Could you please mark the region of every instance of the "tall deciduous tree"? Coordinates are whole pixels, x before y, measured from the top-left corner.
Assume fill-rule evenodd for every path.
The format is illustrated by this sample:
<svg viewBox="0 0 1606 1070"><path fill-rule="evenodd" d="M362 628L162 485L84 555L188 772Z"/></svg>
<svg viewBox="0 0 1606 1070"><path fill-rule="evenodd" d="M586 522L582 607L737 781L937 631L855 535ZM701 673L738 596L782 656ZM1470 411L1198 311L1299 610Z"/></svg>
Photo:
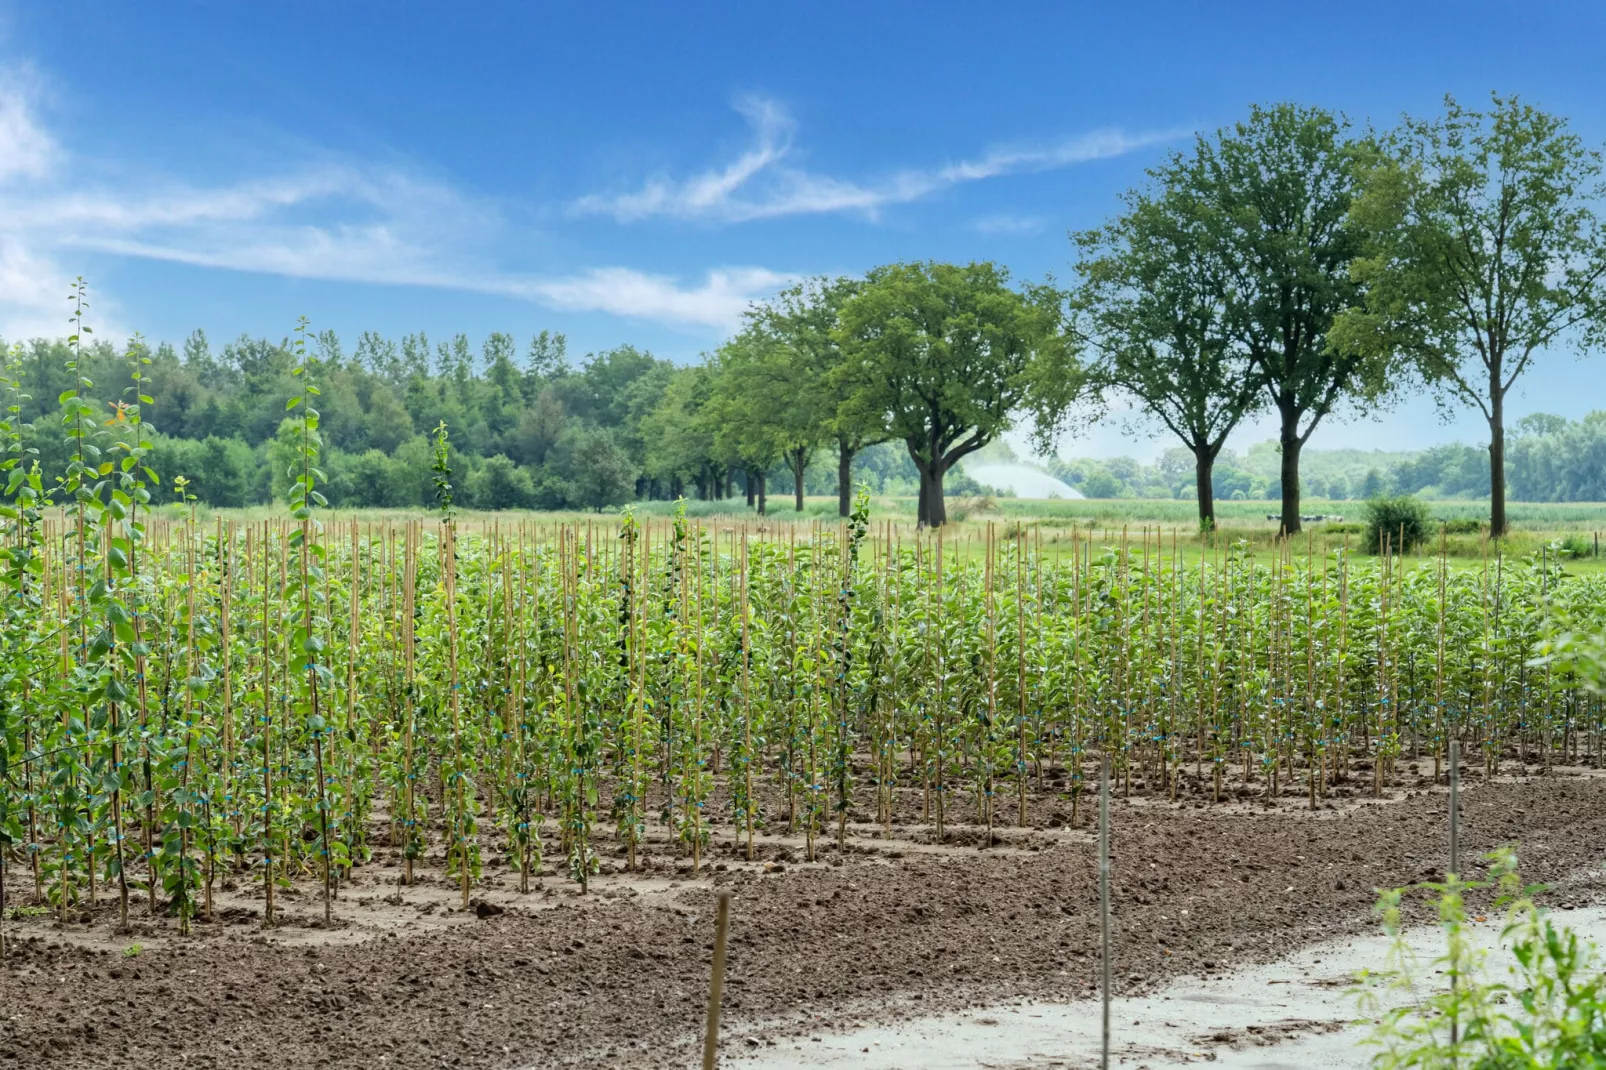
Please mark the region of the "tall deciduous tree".
<svg viewBox="0 0 1606 1070"><path fill-rule="evenodd" d="M843 404L846 398L856 389L837 330L842 306L858 292L861 284L853 279L821 277L800 282L782 291L771 302L754 310L753 321L783 345L797 380L807 380L807 398L786 398L787 404L795 406L794 415L817 421L819 440L835 445L837 454L839 516L849 517L852 505L852 463L858 452L892 437L881 414L866 413Z"/></svg>
<svg viewBox="0 0 1606 1070"><path fill-rule="evenodd" d="M1264 375L1233 330L1235 289L1228 264L1214 238L1209 206L1200 202L1190 181L1192 162L1179 156L1151 173L1155 187L1126 195L1126 213L1101 228L1075 234L1083 280L1074 300L1081 322L1077 334L1087 337L1097 357L1090 370L1093 383L1130 395L1184 443L1193 456L1200 527L1212 529L1215 522L1212 474L1215 461L1233 428L1264 401Z"/></svg>
<svg viewBox="0 0 1606 1070"><path fill-rule="evenodd" d="M872 424L883 421L893 437L903 440L920 475L919 521L936 527L946 522L942 481L952 465L1002 434L1022 410L1036 413L1040 422L1056 416L1054 400L1081 376L1063 328L1063 295L1049 284L1011 288L1006 270L986 261L962 266L929 262L888 265L870 272L861 290L842 306L837 338L848 358L838 373L851 387L842 404L842 416Z"/></svg>
<svg viewBox="0 0 1606 1070"><path fill-rule="evenodd" d="M1475 406L1488 423L1492 535L1506 533L1505 404L1508 391L1544 351L1559 343L1587 344L1606 336L1606 229L1591 208L1603 194L1601 153L1585 147L1563 120L1512 99L1495 96L1489 112L1469 110L1447 97L1445 115L1431 120L1406 119L1362 170L1365 188L1352 213L1370 242L1353 273L1367 287L1365 304L1343 317L1333 335L1343 347L1406 353L1438 391L1441 403Z"/></svg>
<svg viewBox="0 0 1606 1070"><path fill-rule="evenodd" d="M598 511L623 504L632 498L637 470L627 452L620 447L608 431L597 428L581 432L573 444L569 459L571 498L576 505Z"/></svg>
<svg viewBox="0 0 1606 1070"><path fill-rule="evenodd" d="M717 375L712 361L677 369L657 405L642 421L641 434L652 446L647 455L647 472L650 477L666 482L671 497L681 496L685 479L691 479L696 485L702 498L720 498L725 484L726 468L718 459L715 441L716 428L711 421L708 405Z"/></svg>
<svg viewBox="0 0 1606 1070"><path fill-rule="evenodd" d="M769 375L784 365L780 344L771 336L749 326L724 343L713 356L714 379L703 410L713 431L715 459L729 467L746 470L749 504L756 504L760 514L767 512L767 489L764 474L792 448L797 428L785 414L783 402L789 397Z"/></svg>
<svg viewBox="0 0 1606 1070"><path fill-rule="evenodd" d="M1207 240L1214 246L1230 276L1229 324L1235 344L1244 348L1263 381L1269 403L1278 415L1281 458L1281 530L1285 535L1300 531L1300 451L1323 419L1346 401L1380 402L1393 386L1393 362L1387 352L1337 344L1328 336L1336 315L1359 300L1360 286L1349 270L1360 247L1359 232L1348 224L1355 193L1357 146L1343 120L1324 110L1284 104L1253 108L1248 120L1199 141L1180 181L1202 207Z"/></svg>
<svg viewBox="0 0 1606 1070"><path fill-rule="evenodd" d="M793 475L795 510L804 510L804 481L809 460L826 435L826 420L833 414L823 390L822 372L807 351L793 347L787 335L776 329L777 317L762 307L751 312L746 328L719 350L719 373L715 389L721 396L724 419L741 424L726 435L733 442L743 443L746 452L783 460Z"/></svg>

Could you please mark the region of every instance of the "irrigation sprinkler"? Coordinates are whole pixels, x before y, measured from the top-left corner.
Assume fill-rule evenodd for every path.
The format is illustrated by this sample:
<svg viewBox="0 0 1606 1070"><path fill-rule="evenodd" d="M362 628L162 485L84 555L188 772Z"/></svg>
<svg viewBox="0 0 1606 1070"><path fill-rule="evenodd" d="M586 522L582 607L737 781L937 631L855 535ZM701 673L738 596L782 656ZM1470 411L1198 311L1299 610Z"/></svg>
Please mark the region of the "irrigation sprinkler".
<svg viewBox="0 0 1606 1070"><path fill-rule="evenodd" d="M726 942L728 927L729 905L732 894L728 891L719 891L717 895L715 940L710 991L702 1066L704 1070L715 1070L719 1021L726 956Z"/></svg>
<svg viewBox="0 0 1606 1070"><path fill-rule="evenodd" d="M1101 950L1101 1070L1108 1070L1110 1049L1111 972L1110 882L1109 837L1110 817L1109 812L1110 764L1107 754L1102 761L1100 792L1099 859Z"/></svg>

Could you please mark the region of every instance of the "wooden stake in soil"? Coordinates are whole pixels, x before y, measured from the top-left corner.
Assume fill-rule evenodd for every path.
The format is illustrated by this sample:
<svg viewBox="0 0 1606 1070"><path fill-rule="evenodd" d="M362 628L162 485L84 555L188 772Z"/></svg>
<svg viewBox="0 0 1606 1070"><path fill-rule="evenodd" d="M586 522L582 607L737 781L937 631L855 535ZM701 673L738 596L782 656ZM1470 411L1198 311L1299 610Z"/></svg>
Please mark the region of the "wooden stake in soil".
<svg viewBox="0 0 1606 1070"><path fill-rule="evenodd" d="M1108 1070L1110 1045L1111 972L1110 880L1109 833L1110 762L1107 755L1103 759L1100 786L1099 865L1101 952L1101 1070Z"/></svg>
<svg viewBox="0 0 1606 1070"><path fill-rule="evenodd" d="M1450 760L1449 779L1449 862L1448 875L1452 876L1459 873L1459 776L1460 745L1458 741L1452 740L1449 745Z"/></svg>
<svg viewBox="0 0 1606 1070"><path fill-rule="evenodd" d="M717 895L715 941L702 1066L704 1070L715 1070L718 1039L718 1031L726 956L726 943L731 892L721 890Z"/></svg>

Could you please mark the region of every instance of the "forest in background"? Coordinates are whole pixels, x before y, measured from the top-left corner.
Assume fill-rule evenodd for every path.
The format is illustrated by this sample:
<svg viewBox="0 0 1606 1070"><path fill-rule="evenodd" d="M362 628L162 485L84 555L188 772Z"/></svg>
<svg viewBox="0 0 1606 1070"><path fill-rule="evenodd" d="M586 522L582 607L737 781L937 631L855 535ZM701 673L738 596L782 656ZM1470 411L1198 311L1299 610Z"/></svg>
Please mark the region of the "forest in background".
<svg viewBox="0 0 1606 1070"><path fill-rule="evenodd" d="M665 473L667 458L649 442L653 416L675 379L691 370L627 345L569 362L565 337L542 332L521 348L509 334L493 333L476 349L464 334L436 344L419 332L397 341L366 331L349 350L328 330L314 340L325 386L319 401L326 481L320 488L335 508L425 508L435 503L432 429L447 424L458 502L473 509L602 509L640 498L711 497L716 487L707 479L679 480ZM182 474L199 502L215 507L239 507L284 500L299 421L285 409L297 391L294 355L285 343L244 336L216 348L197 330L178 348L164 342L147 351L144 422L168 479ZM65 470L70 446L56 427L56 397L75 386L72 348L64 341L35 340L18 347L25 441L46 473ZM919 475L901 447L885 444L857 457L852 478L878 494L913 495ZM127 351L101 339L83 349L83 370L108 417L126 382ZM809 467L806 494L836 494L836 468ZM746 495L747 473L739 469L718 487L721 494ZM972 494L988 489L963 478L949 480L949 493ZM789 476L778 461L769 474L778 481Z"/></svg>

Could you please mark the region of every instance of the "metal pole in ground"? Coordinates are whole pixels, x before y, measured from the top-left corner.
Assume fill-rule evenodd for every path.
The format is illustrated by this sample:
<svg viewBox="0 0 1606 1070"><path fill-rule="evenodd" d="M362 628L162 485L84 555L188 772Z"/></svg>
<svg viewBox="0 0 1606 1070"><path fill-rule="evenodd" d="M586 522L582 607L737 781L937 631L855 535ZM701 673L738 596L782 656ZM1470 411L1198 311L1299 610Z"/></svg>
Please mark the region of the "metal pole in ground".
<svg viewBox="0 0 1606 1070"><path fill-rule="evenodd" d="M719 891L717 895L715 940L703 1059L703 1070L715 1070L719 1021L726 957L726 942L728 927L729 906L731 895L730 891Z"/></svg>
<svg viewBox="0 0 1606 1070"><path fill-rule="evenodd" d="M1110 1049L1111 973L1110 879L1109 828L1110 763L1106 755L1102 765L1100 793L1099 856L1100 914L1101 940L1101 995L1102 1009L1101 1050L1100 1070L1108 1070Z"/></svg>
<svg viewBox="0 0 1606 1070"><path fill-rule="evenodd" d="M1447 880L1459 880L1459 779L1460 749L1458 741L1452 740L1449 744L1450 763L1449 774L1449 863ZM1459 1033L1457 1017L1452 1013L1449 1027L1450 1041L1452 1048L1452 1059L1457 1058L1455 1051ZM1458 986L1457 972L1452 968L1450 976L1451 992L1455 992Z"/></svg>

